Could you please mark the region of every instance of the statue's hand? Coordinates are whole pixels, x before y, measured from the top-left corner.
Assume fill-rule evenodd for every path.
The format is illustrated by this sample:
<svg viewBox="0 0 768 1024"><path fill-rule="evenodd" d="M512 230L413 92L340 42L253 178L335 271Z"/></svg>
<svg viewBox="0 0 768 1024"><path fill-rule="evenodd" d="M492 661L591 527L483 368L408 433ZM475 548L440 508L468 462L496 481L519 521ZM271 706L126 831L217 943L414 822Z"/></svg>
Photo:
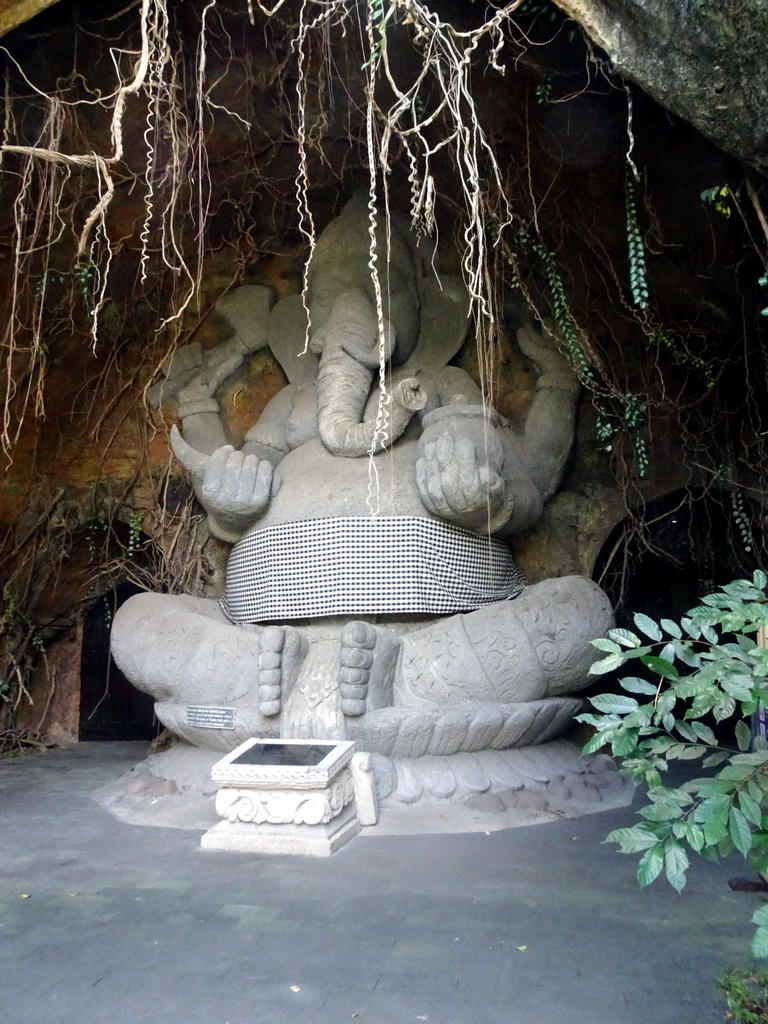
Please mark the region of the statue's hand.
<svg viewBox="0 0 768 1024"><path fill-rule="evenodd" d="M485 451L478 451L474 442L468 438L457 438L445 431L436 440L425 443L416 462L416 479L421 499L425 507L435 515L461 526L483 532L493 532L501 527L509 517L510 510L507 506L505 483L500 471L501 466L487 460Z"/></svg>
<svg viewBox="0 0 768 1024"><path fill-rule="evenodd" d="M207 512L229 533L240 533L264 512L271 498L278 490L280 481L270 462L254 454L245 455L240 451L234 450L231 445L225 445L214 452L208 462L199 492L201 501Z"/></svg>
<svg viewBox="0 0 768 1024"><path fill-rule="evenodd" d="M211 456L196 450L188 444L174 425L171 430L170 437L172 449L181 463L192 475L196 493L209 516L211 531L222 539L234 543L266 508L270 499L279 489L281 481L270 462L254 454L246 455L229 445L220 446Z"/></svg>
<svg viewBox="0 0 768 1024"><path fill-rule="evenodd" d="M518 350L534 363L540 375L554 375L571 378L577 383L576 376L567 357L559 350L556 340L556 326L546 320L541 326L528 317L524 326L517 330Z"/></svg>
<svg viewBox="0 0 768 1024"><path fill-rule="evenodd" d="M193 402L213 397L223 382L241 366L244 360L244 353L238 339L235 337L209 350L203 352L202 365L192 380L179 390L178 396L181 404Z"/></svg>

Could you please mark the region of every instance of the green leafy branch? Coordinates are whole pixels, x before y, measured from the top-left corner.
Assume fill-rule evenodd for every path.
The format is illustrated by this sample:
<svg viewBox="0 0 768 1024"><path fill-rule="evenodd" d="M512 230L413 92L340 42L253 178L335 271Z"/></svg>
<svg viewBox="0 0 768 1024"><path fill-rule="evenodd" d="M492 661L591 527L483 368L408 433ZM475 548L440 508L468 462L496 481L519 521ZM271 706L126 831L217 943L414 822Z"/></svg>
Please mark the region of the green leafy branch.
<svg viewBox="0 0 768 1024"><path fill-rule="evenodd" d="M700 372L703 377L707 391L711 390L715 386L716 380L712 363L690 351L686 345L662 328L650 328L647 333L650 342L661 348L666 349L677 364L683 366L688 366ZM768 306L764 312L768 312Z"/></svg>
<svg viewBox="0 0 768 1024"><path fill-rule="evenodd" d="M616 441L616 437L623 429L628 434L633 448L637 473L641 479L646 475L649 463L648 447L645 435L646 408L639 396L631 392L627 392L614 400L618 411L612 411L606 407L605 400L595 405L598 413L595 429L596 437L605 451L613 451Z"/></svg>
<svg viewBox="0 0 768 1024"><path fill-rule="evenodd" d="M758 280L758 284L762 287L768 287L768 276L762 275ZM764 316L768 316L768 305L760 310L760 314Z"/></svg>
<svg viewBox="0 0 768 1024"><path fill-rule="evenodd" d="M522 244L529 244L531 250L539 260L547 288L551 309L561 338L572 365L581 382L587 385L594 380L594 374L581 341L580 334L567 300L565 287L551 250L542 243L531 241L523 228L519 233Z"/></svg>
<svg viewBox="0 0 768 1024"><path fill-rule="evenodd" d="M626 227L629 263L630 288L633 302L638 308L644 310L648 307L649 299L649 291L647 279L645 246L639 224L637 210L634 179L628 174L625 188L626 212Z"/></svg>
<svg viewBox="0 0 768 1024"><path fill-rule="evenodd" d="M659 622L640 612L633 617L638 633L620 627L592 644L605 655L590 668L591 675L602 675L636 661L658 678L653 682L635 675L620 679L623 694L609 693L589 698L595 711L578 716L597 730L583 750L588 754L608 746L634 781L647 785L649 803L639 810L642 823L612 831L605 841L618 843L622 853L641 854L637 874L639 885L648 885L662 873L678 892L685 886L689 860L687 849L715 861L737 850L760 870L768 869L768 744L759 737L754 741L747 722L765 699L768 688L768 651L754 637L768 626L767 576L759 569L750 580L736 580L709 596L677 622L663 617ZM672 760L700 760L703 768L720 768L715 775L691 779L678 787L664 786L661 777ZM752 944L753 956L768 957L768 906L757 911L752 921L758 925ZM702 718L710 714L717 723L734 718L737 750L723 744ZM642 703L632 693L647 698Z"/></svg>
<svg viewBox="0 0 768 1024"><path fill-rule="evenodd" d="M732 194L728 185L723 185L710 188L701 192L700 197L703 201L713 205L715 210L722 215L726 217L730 217L732 213L732 208L731 204Z"/></svg>
<svg viewBox="0 0 768 1024"><path fill-rule="evenodd" d="M371 45L371 50L369 58L363 65L361 70L365 71L376 66L380 57L384 39L385 27L385 0L369 0L370 35Z"/></svg>

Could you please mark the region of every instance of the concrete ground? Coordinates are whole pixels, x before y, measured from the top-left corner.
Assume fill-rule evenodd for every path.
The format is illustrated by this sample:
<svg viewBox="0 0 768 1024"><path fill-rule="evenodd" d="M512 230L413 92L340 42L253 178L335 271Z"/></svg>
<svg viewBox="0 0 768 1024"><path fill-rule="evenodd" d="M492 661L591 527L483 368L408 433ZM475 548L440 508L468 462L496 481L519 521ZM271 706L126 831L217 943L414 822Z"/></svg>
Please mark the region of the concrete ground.
<svg viewBox="0 0 768 1024"><path fill-rule="evenodd" d="M600 843L608 830L633 821L631 808L487 834L359 837L328 860L204 852L194 831L125 825L91 800L89 795L144 756L141 744L96 743L0 763L0 1021L4 1024L107 1024L139 1021L202 1024L584 1024L716 1024L726 1013L712 980L725 965L746 960L752 913L763 897L729 891L727 878L746 870L740 857L720 866L697 861L681 897L661 882L641 892L635 882L635 861Z"/></svg>

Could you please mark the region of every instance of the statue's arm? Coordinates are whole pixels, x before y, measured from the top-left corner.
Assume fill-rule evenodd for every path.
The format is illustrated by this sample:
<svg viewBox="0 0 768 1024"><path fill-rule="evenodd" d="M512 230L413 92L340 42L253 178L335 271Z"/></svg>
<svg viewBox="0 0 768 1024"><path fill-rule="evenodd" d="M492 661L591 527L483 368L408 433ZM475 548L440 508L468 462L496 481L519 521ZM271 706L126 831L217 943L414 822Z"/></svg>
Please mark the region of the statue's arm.
<svg viewBox="0 0 768 1024"><path fill-rule="evenodd" d="M551 334L529 322L517 331L519 350L532 361L539 372L534 398L526 418L522 443L522 457L527 473L544 503L555 494L561 482L574 439L576 410L580 391L580 384L568 361L558 350Z"/></svg>
<svg viewBox="0 0 768 1024"><path fill-rule="evenodd" d="M273 470L287 452L286 425L297 389L289 385L270 401L256 425L247 434L242 449L238 451L228 444L217 412L199 407L183 418L185 438L172 432L172 443L175 454L190 472L196 496L208 515L208 526L213 535L229 543L235 543L251 528L265 511L280 485L279 474Z"/></svg>

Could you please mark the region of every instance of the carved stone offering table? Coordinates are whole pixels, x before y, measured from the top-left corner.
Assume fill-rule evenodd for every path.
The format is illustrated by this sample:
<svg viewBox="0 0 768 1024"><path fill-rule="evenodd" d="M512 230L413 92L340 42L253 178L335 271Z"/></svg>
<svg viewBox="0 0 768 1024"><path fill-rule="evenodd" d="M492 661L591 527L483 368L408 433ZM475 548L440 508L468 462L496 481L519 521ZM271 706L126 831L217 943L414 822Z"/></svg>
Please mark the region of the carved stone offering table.
<svg viewBox="0 0 768 1024"><path fill-rule="evenodd" d="M311 739L274 739L254 738L248 740L213 765L210 776L219 787L215 803L217 813L224 819L201 836L201 846L206 849L329 856L356 835L363 824L375 824L378 812L369 755L355 752L355 742Z"/></svg>

